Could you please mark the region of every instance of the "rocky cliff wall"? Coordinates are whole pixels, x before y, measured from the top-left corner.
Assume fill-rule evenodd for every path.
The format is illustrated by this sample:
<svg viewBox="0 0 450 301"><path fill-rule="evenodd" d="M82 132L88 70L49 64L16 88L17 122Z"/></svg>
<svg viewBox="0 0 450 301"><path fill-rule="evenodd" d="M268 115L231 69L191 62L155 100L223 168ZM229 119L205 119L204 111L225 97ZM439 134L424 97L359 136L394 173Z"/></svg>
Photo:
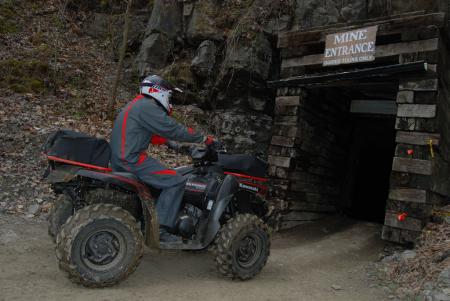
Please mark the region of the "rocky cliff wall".
<svg viewBox="0 0 450 301"><path fill-rule="evenodd" d="M272 122L274 91L267 88L265 81L278 78L279 66L279 54L276 48L276 37L279 32L295 29L302 29L335 23L349 22L419 10L430 11L442 10L446 1L420 0L416 1L396 0L226 0L164 0L144 1L135 1L128 44L127 69L127 78L135 81L149 74L158 73L183 88L187 93L174 99L181 104L195 104L203 109L214 110L210 123L217 130L216 134L227 142L230 148L240 151L266 152L270 138L270 130ZM72 0L71 7L84 8L90 12L85 28L88 34L110 40L114 50L120 45L121 37L123 4L119 1L104 0L100 1Z"/></svg>

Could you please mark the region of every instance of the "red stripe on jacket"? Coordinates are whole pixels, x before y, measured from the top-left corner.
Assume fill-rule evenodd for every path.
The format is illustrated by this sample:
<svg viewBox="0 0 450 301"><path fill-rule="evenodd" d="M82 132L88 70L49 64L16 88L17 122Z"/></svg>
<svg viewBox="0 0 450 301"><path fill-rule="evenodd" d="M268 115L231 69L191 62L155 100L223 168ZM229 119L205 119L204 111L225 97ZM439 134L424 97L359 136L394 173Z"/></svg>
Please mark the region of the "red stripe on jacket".
<svg viewBox="0 0 450 301"><path fill-rule="evenodd" d="M152 172L152 174L159 175L177 175L176 171L171 169L167 169L165 170L159 170L161 171Z"/></svg>
<svg viewBox="0 0 450 301"><path fill-rule="evenodd" d="M147 158L147 154L144 152L140 154L139 157L139 158L136 164L137 166L142 164Z"/></svg>
<svg viewBox="0 0 450 301"><path fill-rule="evenodd" d="M145 97L141 94L142 95L138 95L128 106L124 114L122 125L121 138L121 156L123 161L127 161L125 159L125 154L126 134L126 126L129 113L129 112L135 103L139 100Z"/></svg>

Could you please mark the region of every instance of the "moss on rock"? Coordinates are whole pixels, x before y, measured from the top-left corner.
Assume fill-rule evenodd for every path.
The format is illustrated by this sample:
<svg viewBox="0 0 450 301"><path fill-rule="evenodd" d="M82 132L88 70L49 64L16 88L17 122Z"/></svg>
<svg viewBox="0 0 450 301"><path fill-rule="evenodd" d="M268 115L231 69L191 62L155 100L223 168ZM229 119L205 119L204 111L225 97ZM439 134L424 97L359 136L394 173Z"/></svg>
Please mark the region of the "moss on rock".
<svg viewBox="0 0 450 301"><path fill-rule="evenodd" d="M10 1L3 1L5 2L0 2L0 34L7 34L16 33L19 29L18 25L19 23L17 22L18 16L15 10L13 3Z"/></svg>
<svg viewBox="0 0 450 301"><path fill-rule="evenodd" d="M32 93L30 92L41 93L46 91L45 79L49 77L50 69L48 63L36 60L32 60L28 61L24 60L9 59L9 60L0 61L0 87L3 88L9 89L17 93Z"/></svg>

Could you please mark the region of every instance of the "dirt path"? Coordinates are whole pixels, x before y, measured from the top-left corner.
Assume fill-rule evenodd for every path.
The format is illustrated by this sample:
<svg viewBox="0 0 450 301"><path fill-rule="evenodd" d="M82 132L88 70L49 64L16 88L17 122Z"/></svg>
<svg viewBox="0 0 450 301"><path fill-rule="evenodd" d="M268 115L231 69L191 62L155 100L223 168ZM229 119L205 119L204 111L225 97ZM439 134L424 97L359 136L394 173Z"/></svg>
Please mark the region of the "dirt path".
<svg viewBox="0 0 450 301"><path fill-rule="evenodd" d="M379 225L354 222L334 218L324 222L309 224L295 230L278 234L273 240L272 254L267 265L260 275L253 280L245 282L223 279L216 272L210 255L206 252L199 253L183 252L159 252L147 250L140 266L130 278L118 286L106 289L88 289L71 283L57 267L52 243L46 234L46 223L42 221L28 220L12 216L0 215L0 300L166 300L335 300L388 300L387 294L383 290L371 284L366 275L366 269L370 262L376 260L383 247L383 243L379 238ZM343 288L339 290L333 289L333 284Z"/></svg>

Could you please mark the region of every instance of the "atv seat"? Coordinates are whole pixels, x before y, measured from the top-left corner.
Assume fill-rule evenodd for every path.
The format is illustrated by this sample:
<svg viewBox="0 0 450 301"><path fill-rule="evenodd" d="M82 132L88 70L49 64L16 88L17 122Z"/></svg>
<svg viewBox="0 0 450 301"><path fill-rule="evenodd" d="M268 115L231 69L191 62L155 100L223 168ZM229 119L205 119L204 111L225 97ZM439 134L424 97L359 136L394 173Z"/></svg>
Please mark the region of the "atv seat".
<svg viewBox="0 0 450 301"><path fill-rule="evenodd" d="M129 180L139 182L145 185L138 177L133 174L129 172L112 172L111 175L114 175L126 178ZM157 198L160 194L161 193L161 189L158 189L154 187L147 185L146 185L150 191L153 196Z"/></svg>

